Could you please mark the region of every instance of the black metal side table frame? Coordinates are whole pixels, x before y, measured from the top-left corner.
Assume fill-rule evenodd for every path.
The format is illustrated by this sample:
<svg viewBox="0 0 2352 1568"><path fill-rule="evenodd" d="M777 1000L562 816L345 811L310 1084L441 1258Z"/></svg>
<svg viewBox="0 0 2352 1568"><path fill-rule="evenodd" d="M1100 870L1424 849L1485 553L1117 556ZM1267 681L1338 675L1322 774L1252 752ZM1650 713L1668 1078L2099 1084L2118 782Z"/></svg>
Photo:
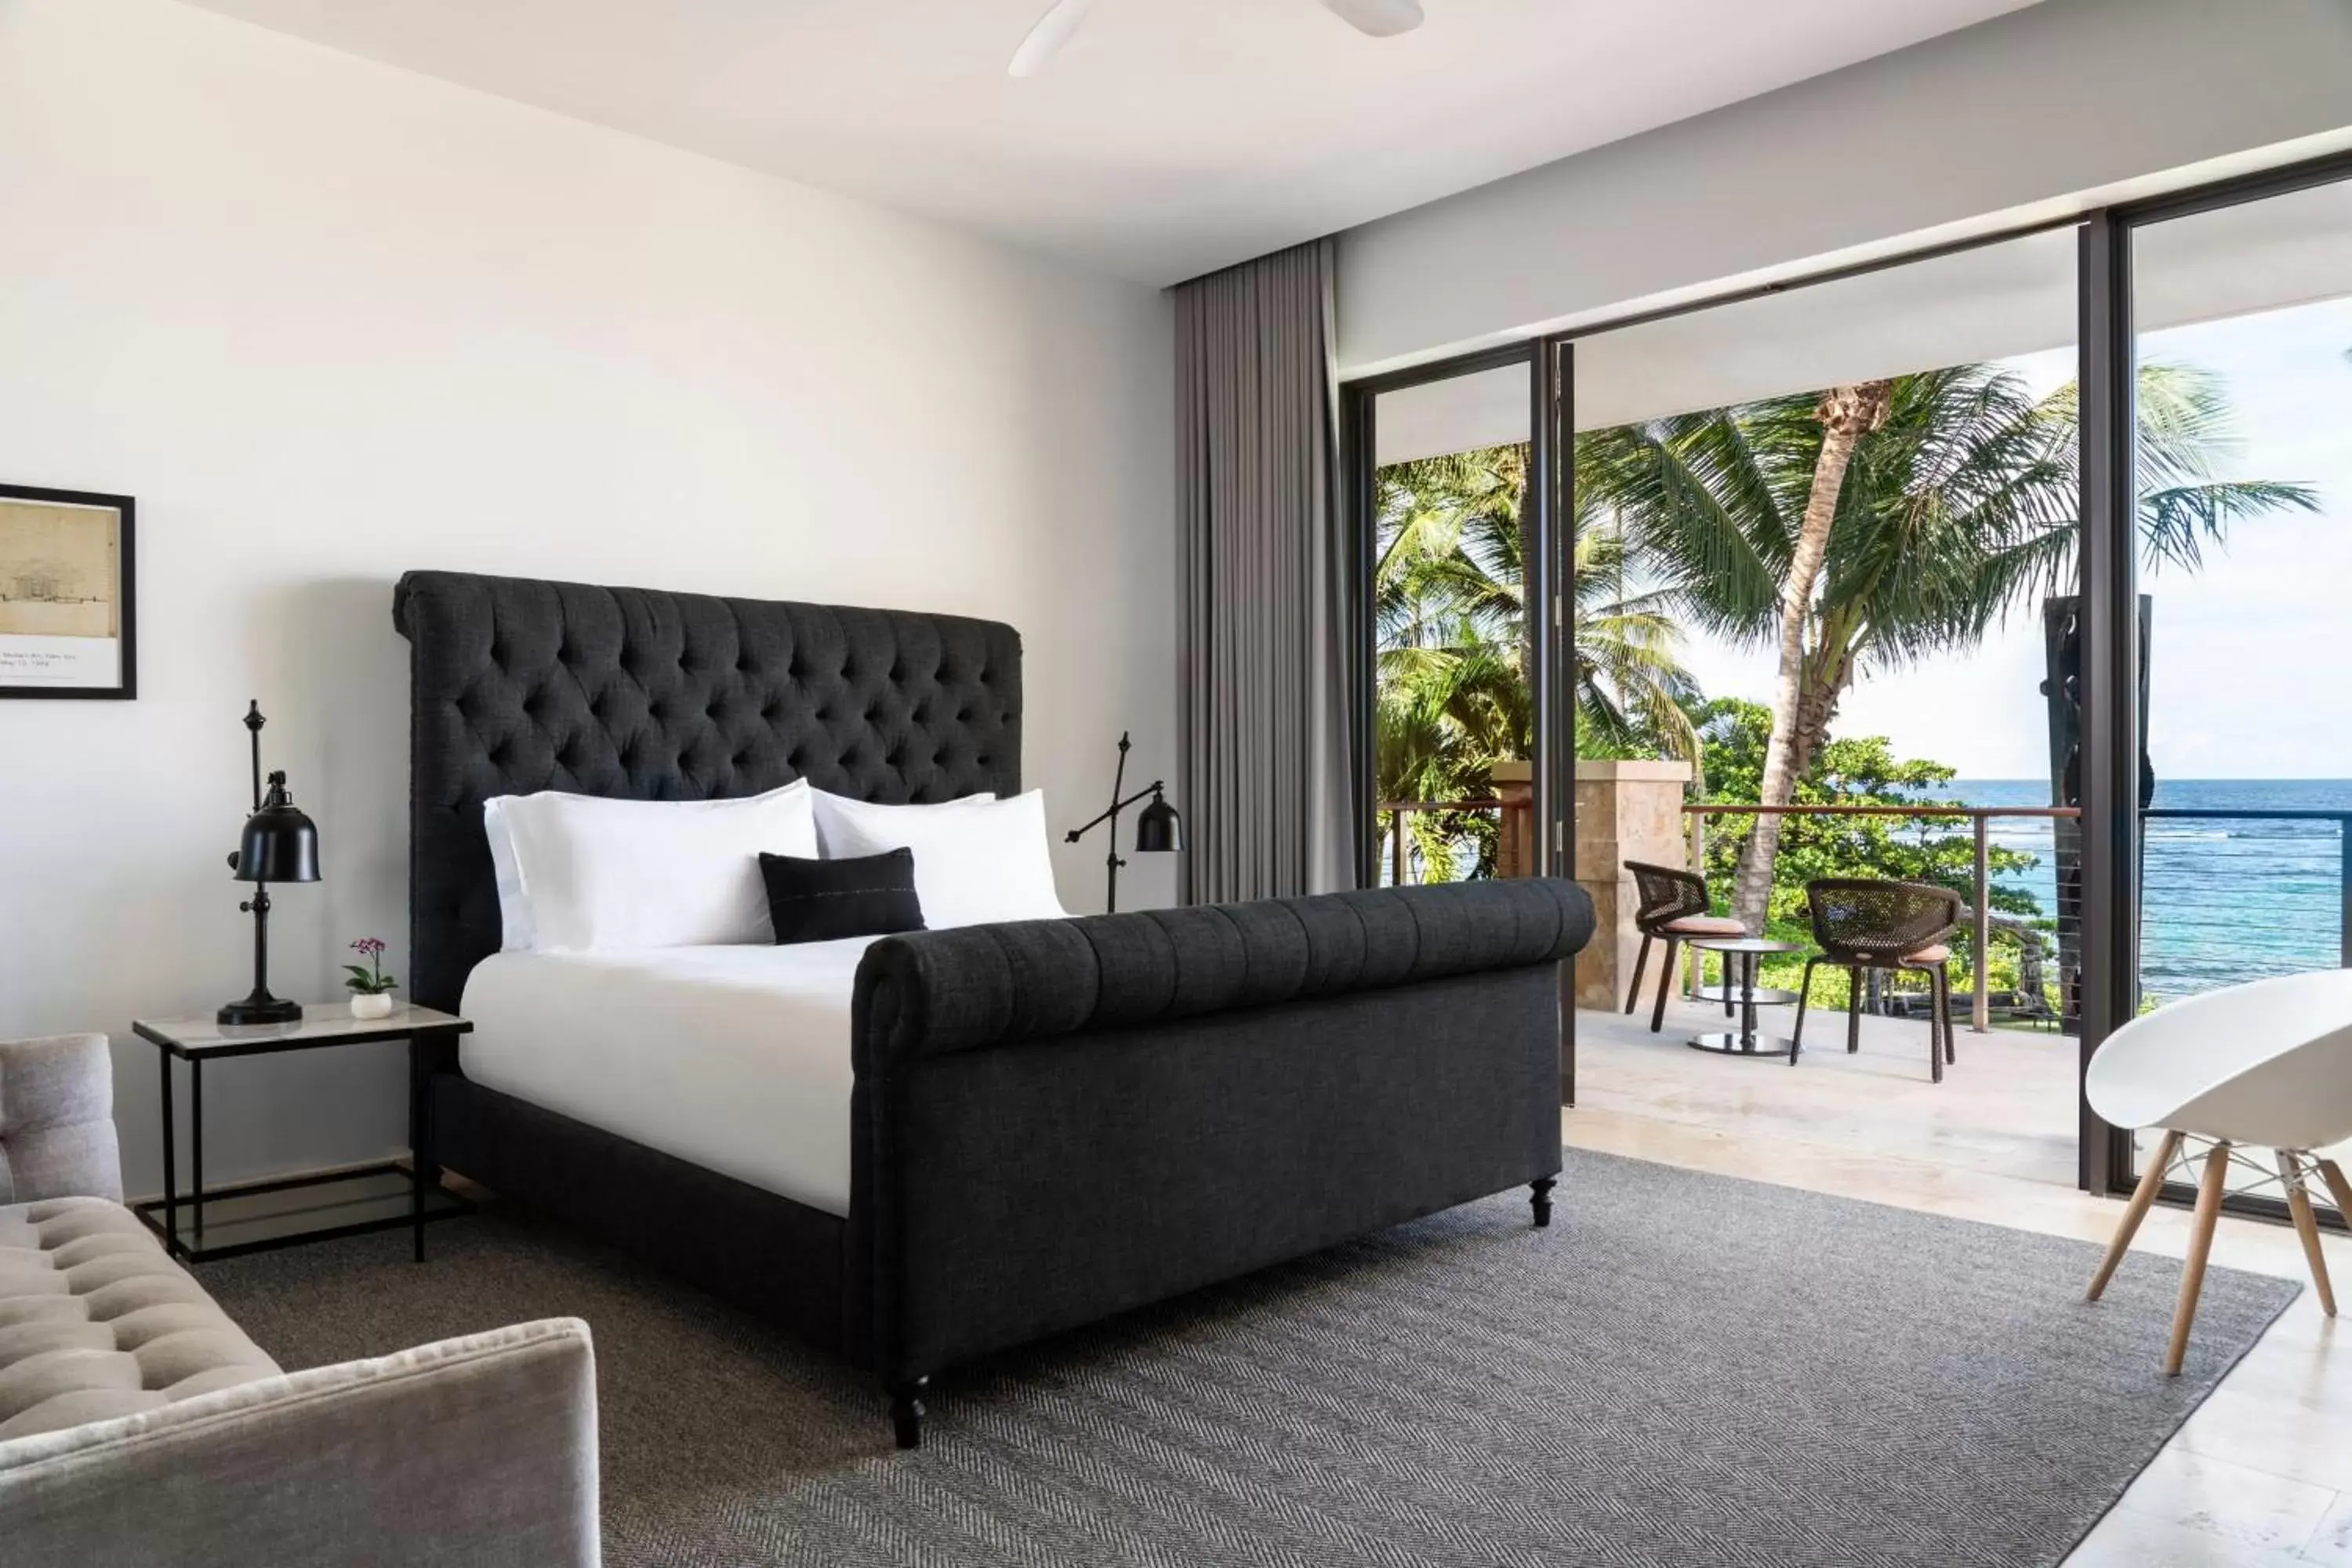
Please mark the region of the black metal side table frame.
<svg viewBox="0 0 2352 1568"><path fill-rule="evenodd" d="M383 1020L359 1020L341 1006L310 1006L299 1024L221 1026L209 1020L134 1020L134 1033L158 1047L164 1195L131 1205L175 1258L194 1263L404 1226L413 1230L415 1258L424 1261L425 1224L472 1211L473 1204L442 1185L434 1162L425 1097L428 1045L471 1031L470 1021L422 1007L400 1007ZM315 1174L248 1183L206 1191L204 1171L204 1068L211 1060L402 1040L407 1043L409 1157ZM210 1246L205 1244L207 1205L261 1195L323 1191L340 1186L361 1194L373 1184L374 1195L346 1196L340 1207L376 1209L372 1215ZM184 1199L178 1187L173 1058L188 1063L191 1182ZM312 1209L275 1212L253 1223L298 1220ZM390 1206L398 1194L407 1199L398 1211Z"/></svg>
<svg viewBox="0 0 2352 1568"><path fill-rule="evenodd" d="M1796 999L1796 992L1760 991L1755 984L1760 958L1805 951L1796 944L1750 937L1723 938L1700 936L1688 939L1692 949L1717 952L1722 958L1725 976L1723 988L1727 1016L1731 1013L1734 973L1738 973L1738 1029L1698 1036L1686 1042L1691 1047L1726 1055L1753 1058L1786 1058L1793 1063L1796 1047L1789 1039L1775 1037L1759 1037L1756 1007Z"/></svg>

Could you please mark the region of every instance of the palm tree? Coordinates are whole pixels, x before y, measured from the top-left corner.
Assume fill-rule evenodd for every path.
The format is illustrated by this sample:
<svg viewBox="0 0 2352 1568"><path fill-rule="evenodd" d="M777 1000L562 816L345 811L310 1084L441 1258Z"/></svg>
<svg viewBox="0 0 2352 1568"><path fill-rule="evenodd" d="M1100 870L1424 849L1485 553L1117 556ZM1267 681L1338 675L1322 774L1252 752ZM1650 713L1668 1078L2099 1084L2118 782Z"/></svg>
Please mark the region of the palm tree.
<svg viewBox="0 0 2352 1568"><path fill-rule="evenodd" d="M1774 711L1774 735L1787 734L1780 773L1767 773L1759 801L1782 805L1826 737L1841 698L1865 667L1891 668L1973 647L2008 612L2072 581L2079 481L2074 388L2033 400L2018 376L1990 365L1964 365L1892 379L1883 416L1855 435L1834 489L1822 494L1844 413L1823 417L1829 399L1805 395L1675 416L1579 437L1579 482L1589 472L1663 602L1710 636L1753 646L1781 642L1791 622L1799 634L1793 690L1785 681ZM2151 558L2192 568L2235 521L2282 508L2316 509L2307 486L2212 478L2232 442L2231 406L2219 377L2184 365L2144 365L2137 381L2139 533ZM1762 929L1778 836L1759 816L1741 864L1732 912L1752 929ZM1804 582L1802 549L1821 550L1817 582ZM1807 531L1819 513L1830 518L1825 536Z"/></svg>
<svg viewBox="0 0 2352 1568"><path fill-rule="evenodd" d="M1851 461L1862 437L1883 427L1890 415L1893 383L1880 380L1834 387L1822 395L1813 413L1822 433L1780 596L1778 680L1759 798L1777 804L1788 804L1802 770L1795 751L1804 682L1804 635ZM1765 813L1754 822L1750 851L1740 859L1733 908L1763 910L1768 905L1782 823L1780 816Z"/></svg>
<svg viewBox="0 0 2352 1568"><path fill-rule="evenodd" d="M1526 673L1525 556L1519 509L1526 484L1527 447L1515 444L1400 464L1380 469L1375 593L1379 665L1379 789L1389 799L1458 798L1485 794L1487 770L1496 762L1527 756L1533 712ZM1572 565L1577 607L1572 670L1580 738L1598 750L1664 752L1696 760L1700 744L1684 708L1696 688L1677 659L1679 637L1662 593L1624 594L1624 542L1614 520L1596 511L1578 530Z"/></svg>

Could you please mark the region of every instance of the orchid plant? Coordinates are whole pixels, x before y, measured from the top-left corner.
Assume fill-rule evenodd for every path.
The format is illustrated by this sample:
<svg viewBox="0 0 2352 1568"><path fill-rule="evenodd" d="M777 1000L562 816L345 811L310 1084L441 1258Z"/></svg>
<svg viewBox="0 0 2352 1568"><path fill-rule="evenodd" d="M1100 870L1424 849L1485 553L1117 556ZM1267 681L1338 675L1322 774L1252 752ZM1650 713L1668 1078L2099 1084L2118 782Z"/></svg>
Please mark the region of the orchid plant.
<svg viewBox="0 0 2352 1568"><path fill-rule="evenodd" d="M364 956L368 963L345 964L349 976L344 984L352 991L364 995L389 994L396 987L396 979L383 973L380 961L387 944L380 938L366 937L349 943L351 950Z"/></svg>

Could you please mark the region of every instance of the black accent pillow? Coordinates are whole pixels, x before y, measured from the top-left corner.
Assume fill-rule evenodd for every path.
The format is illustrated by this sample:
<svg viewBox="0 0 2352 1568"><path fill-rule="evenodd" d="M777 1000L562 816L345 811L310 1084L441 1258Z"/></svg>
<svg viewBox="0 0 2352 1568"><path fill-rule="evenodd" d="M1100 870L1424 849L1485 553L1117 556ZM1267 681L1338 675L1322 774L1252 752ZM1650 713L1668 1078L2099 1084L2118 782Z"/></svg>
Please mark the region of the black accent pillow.
<svg viewBox="0 0 2352 1568"><path fill-rule="evenodd" d="M835 859L812 859L761 853L759 861L769 900L775 941L780 945L828 941L927 929L915 889L913 850L904 847L872 856Z"/></svg>

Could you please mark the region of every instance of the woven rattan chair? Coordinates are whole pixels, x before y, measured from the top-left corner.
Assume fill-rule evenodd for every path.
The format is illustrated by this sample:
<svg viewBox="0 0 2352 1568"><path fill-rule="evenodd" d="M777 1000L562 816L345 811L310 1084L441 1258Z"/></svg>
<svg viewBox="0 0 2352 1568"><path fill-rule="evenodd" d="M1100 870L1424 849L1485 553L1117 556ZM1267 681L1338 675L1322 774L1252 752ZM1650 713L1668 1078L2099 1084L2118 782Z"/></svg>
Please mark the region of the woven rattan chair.
<svg viewBox="0 0 2352 1568"><path fill-rule="evenodd" d="M1924 973L1930 984L1930 1055L1932 1081L1941 1082L1944 1065L1956 1060L1950 1016L1949 949L1947 941L1958 926L1962 904L1958 894L1942 887L1890 880L1824 879L1809 883L1806 889L1812 933L1822 952L1806 959L1789 1059L1793 1066L1800 1049L1813 969L1825 964L1847 968L1853 978L1848 1014L1847 1049L1851 1053L1859 1049L1860 1011L1864 975L1871 971Z"/></svg>
<svg viewBox="0 0 2352 1568"><path fill-rule="evenodd" d="M1640 901L1633 921L1642 936L1624 1010L1629 1015L1636 1011L1645 966L1654 940L1666 943L1650 1029L1654 1034L1662 1031L1664 1005L1673 983L1679 943L1694 936L1744 936L1745 929L1738 921L1708 914L1711 901L1704 878L1685 869L1628 860L1623 867L1635 879Z"/></svg>

